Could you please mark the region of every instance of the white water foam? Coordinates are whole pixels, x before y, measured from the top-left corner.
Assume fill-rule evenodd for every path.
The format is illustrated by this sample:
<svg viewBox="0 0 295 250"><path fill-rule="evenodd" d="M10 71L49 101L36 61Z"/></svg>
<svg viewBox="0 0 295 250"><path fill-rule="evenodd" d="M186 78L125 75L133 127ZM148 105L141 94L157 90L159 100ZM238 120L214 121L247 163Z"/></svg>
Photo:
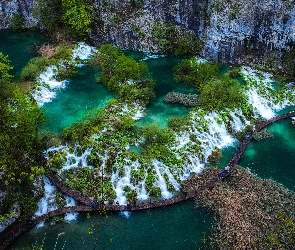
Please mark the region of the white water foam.
<svg viewBox="0 0 295 250"><path fill-rule="evenodd" d="M69 223L70 222L76 220L78 215L78 212L69 212L71 213L66 213L65 217L64 218L65 221ZM71 197L67 196L64 196L66 200L66 207L73 206L77 205L76 204L75 200Z"/></svg>
<svg viewBox="0 0 295 250"><path fill-rule="evenodd" d="M49 159L49 154L53 152L64 152L66 160L60 171L60 172L73 168L80 167L84 167L93 168L93 166L88 165L87 161L87 157L91 154L92 148L87 148L83 153L80 145L76 145L74 150L71 154L70 149L67 145L61 145L57 147L52 147L46 150L45 155L46 158ZM76 152L80 150L80 153Z"/></svg>
<svg viewBox="0 0 295 250"><path fill-rule="evenodd" d="M78 59L82 60L86 60L90 58L93 54L93 52L97 52L97 49L94 47L88 45L83 42L78 42L77 44L78 46L73 50L72 57L73 60Z"/></svg>
<svg viewBox="0 0 295 250"><path fill-rule="evenodd" d="M56 91L62 88L64 88L67 81L66 80L62 81L58 81L55 77L56 77L57 67L53 65L48 67L47 67L46 71L42 72L38 78L35 80L40 84L32 94L37 103L39 107L42 107L45 103L49 102L55 97L56 93Z"/></svg>
<svg viewBox="0 0 295 250"><path fill-rule="evenodd" d="M256 117L260 116L266 119L269 119L275 116L277 111L281 110L288 106L295 104L295 103L288 98L288 94L290 94L294 97L294 90L289 89L279 95L283 95L283 98L278 97L274 88L273 84L274 82L272 74L265 73L257 70L254 70L249 67L242 67L241 73L243 77L246 82L246 94L248 97L248 104L253 106L253 110Z"/></svg>
<svg viewBox="0 0 295 250"><path fill-rule="evenodd" d="M56 78L58 71L57 67L54 65L52 65L47 67L45 71L41 73L39 77L35 80L40 84L32 93L33 96L37 103L40 108L46 103L50 101L56 97L56 92L66 86L67 80L62 81L58 81ZM85 44L81 42L77 44L77 46L72 52L72 59L66 63L73 64L79 67L85 64L77 64L75 61L76 59L85 60L90 58L93 52L97 51L95 48ZM59 67L64 67L65 62L61 60L59 63Z"/></svg>
<svg viewBox="0 0 295 250"><path fill-rule="evenodd" d="M46 176L43 176L44 184L44 189L45 193L43 198L38 202L38 208L34 215L36 216L40 216L44 214L54 210L58 208L57 207L54 203L55 199L55 192L56 190L55 186L52 185ZM39 228L43 226L44 226L44 221L40 223L35 227Z"/></svg>

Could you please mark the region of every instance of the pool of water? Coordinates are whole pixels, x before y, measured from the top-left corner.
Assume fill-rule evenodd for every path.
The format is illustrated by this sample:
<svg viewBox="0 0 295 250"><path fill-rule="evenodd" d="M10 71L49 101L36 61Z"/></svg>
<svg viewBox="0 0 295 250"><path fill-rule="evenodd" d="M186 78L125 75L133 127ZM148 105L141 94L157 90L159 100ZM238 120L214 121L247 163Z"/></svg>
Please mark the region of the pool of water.
<svg viewBox="0 0 295 250"><path fill-rule="evenodd" d="M282 184L291 190L295 191L295 167L294 163L295 159L295 127L291 123L291 119L286 119L272 124L268 127L269 131L273 133L274 137L269 139L262 140L258 142L254 141L249 144L240 162L241 166L249 168L249 169L260 177L265 178L270 178Z"/></svg>
<svg viewBox="0 0 295 250"><path fill-rule="evenodd" d="M116 96L111 92L102 84L98 84L96 81L99 71L89 67L84 66L78 69L78 73L75 77L70 78L65 87L56 93L56 98L42 106L42 110L47 118L46 128L51 133L59 134L62 130L76 122L84 119L89 111L97 108L101 108L105 106L108 100Z"/></svg>
<svg viewBox="0 0 295 250"><path fill-rule="evenodd" d="M213 216L199 208L194 208L194 201L183 202L183 203L153 210L146 211L116 214L108 214L107 220L105 215L91 214L91 218L87 219L86 215L80 214L77 221L75 221L70 224L58 224L53 226L47 225L43 228L31 230L18 240L10 249L18 249L19 247L30 246L36 243L41 245L44 238L44 249L54 249L58 233L66 233L58 239L56 249L61 249L64 243L66 249L78 250L79 249L94 249L95 239L98 235L98 245L97 249L168 249L196 249L202 246L201 240L205 231L207 236L210 235ZM94 225L95 230L92 235L88 234L88 229ZM98 233L97 226L99 222L101 229Z"/></svg>
<svg viewBox="0 0 295 250"><path fill-rule="evenodd" d="M0 50L4 55L8 55L11 61L11 65L15 67L10 73L17 77L21 70L28 62L31 58L37 56L37 47L49 40L47 38L38 33L32 32L23 32L21 33L8 30L0 30L0 38L1 36L0 45Z"/></svg>

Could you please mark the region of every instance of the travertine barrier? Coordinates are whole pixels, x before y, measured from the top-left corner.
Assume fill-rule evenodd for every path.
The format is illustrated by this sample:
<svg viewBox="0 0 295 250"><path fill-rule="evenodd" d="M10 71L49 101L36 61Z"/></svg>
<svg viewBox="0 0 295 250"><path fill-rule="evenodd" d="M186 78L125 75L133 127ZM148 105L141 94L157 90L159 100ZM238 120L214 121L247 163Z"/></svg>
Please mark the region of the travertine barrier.
<svg viewBox="0 0 295 250"><path fill-rule="evenodd" d="M232 158L228 166L229 166L228 172L224 172L223 178L217 177L207 184L193 191L177 196L167 199L133 205L115 205L117 204L109 205L110 204L105 205L97 201L92 201L89 197L85 197L76 191L66 186L63 182L59 180L59 177L51 173L47 174L47 176L54 185L64 194L73 198L84 205L66 207L54 210L38 217L32 218L24 223L15 231L17 235L11 235L1 242L0 250L3 250L24 233L34 227L39 223L47 219L70 212L89 212L101 210L108 211L134 211L150 209L170 205L193 198L206 189L211 188L219 181L229 175L231 170L239 161L247 146L251 140L254 132L260 130L266 126L276 121L290 117L295 117L295 112L290 112L290 113L275 117L266 121L259 123L253 127L253 129L241 143L236 153Z"/></svg>

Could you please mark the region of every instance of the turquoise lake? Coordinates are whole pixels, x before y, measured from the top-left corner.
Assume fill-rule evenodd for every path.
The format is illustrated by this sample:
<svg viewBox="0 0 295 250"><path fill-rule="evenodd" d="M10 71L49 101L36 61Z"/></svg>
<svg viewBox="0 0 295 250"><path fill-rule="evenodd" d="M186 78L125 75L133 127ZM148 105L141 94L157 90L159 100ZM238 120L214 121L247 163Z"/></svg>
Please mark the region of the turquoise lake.
<svg viewBox="0 0 295 250"><path fill-rule="evenodd" d="M196 249L202 246L201 240L204 232L210 236L214 219L211 213L200 208L195 208L194 201L190 201L163 208L152 210L122 214L107 213L109 219L105 220L105 215L91 214L91 218L86 218L85 214L80 214L77 220L69 224L46 225L42 228L31 230L14 243L10 249L17 249L34 244L41 245L44 239L44 249L54 249L58 233L66 233L58 238L56 249L61 249L64 243L64 249L93 249L96 234L89 235L88 230L93 224L96 228L99 220L101 224L101 229L98 235L98 250L107 245L106 249ZM286 119L269 126L269 130L273 133L274 137L270 139L250 143L241 160L240 165L249 169L260 177L273 179L295 192L295 167L293 163L295 159L295 128L291 123L291 119ZM66 87L58 92L56 98L51 102L46 104L41 108L48 118L47 129L54 133L60 133L62 129L84 118L90 110L104 106L107 101L114 96L102 85L96 83L95 79L99 72L93 69L82 67L77 75L71 78ZM173 68L181 59L174 57L162 57L146 60L156 84L155 88L156 96L155 100L150 103L146 111L146 117L137 123L142 126L149 123L158 122L164 127L170 117L184 115L188 113L190 109L177 105L163 103L164 96L171 91L176 91L193 94L194 90L190 85L176 83L173 79ZM0 49L3 53L8 54L15 68L12 74L17 74L33 55L35 44L40 44L43 40L35 34L6 32L1 31ZM223 156L218 163L224 167L236 151L235 146L223 150ZM135 53L127 52L139 60L145 57L144 53ZM17 60L17 51L23 51L22 60ZM295 110L294 106L279 113ZM11 46L11 41L15 42L15 46Z"/></svg>

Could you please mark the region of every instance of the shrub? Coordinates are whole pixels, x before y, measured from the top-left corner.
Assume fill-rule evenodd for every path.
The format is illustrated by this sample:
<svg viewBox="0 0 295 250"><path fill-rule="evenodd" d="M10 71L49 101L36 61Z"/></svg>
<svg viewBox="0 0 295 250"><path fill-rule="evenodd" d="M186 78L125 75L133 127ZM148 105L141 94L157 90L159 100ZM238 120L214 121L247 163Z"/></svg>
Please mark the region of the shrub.
<svg viewBox="0 0 295 250"><path fill-rule="evenodd" d="M32 59L31 59L27 65L23 68L20 74L20 80L23 81L33 81L43 72L41 71L45 71L46 67L50 65L50 60L44 57L37 57Z"/></svg>
<svg viewBox="0 0 295 250"><path fill-rule="evenodd" d="M201 90L200 99L201 103L203 107L209 110L219 110L225 108L240 108L245 99L244 95L242 93L240 84L235 80L228 77L223 77L223 78L211 80L208 84L205 84Z"/></svg>
<svg viewBox="0 0 295 250"><path fill-rule="evenodd" d="M198 89L212 79L218 76L218 71L219 67L218 64L212 63L207 63L199 62L196 58L193 58L189 59L185 59L180 62L174 69L174 79L179 82L179 81L183 81L188 83L194 86Z"/></svg>
<svg viewBox="0 0 295 250"><path fill-rule="evenodd" d="M18 32L23 30L25 26L25 21L24 17L20 14L17 14L13 15L13 16L11 20L11 27L13 31L18 31Z"/></svg>

